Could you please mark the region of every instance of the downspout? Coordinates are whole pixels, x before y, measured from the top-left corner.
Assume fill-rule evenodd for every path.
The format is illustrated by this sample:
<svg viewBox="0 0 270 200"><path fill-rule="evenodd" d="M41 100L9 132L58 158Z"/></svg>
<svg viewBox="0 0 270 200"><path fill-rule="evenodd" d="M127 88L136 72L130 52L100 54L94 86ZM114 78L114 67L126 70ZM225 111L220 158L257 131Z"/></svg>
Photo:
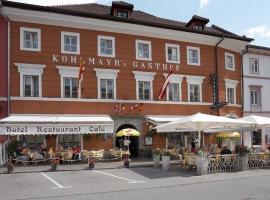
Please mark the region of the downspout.
<svg viewBox="0 0 270 200"><path fill-rule="evenodd" d="M243 56L248 53L248 46L246 46L246 48L241 54L241 95L242 111L242 116L240 117L243 117L244 109L244 77L243 66L244 68L243 61ZM241 145L244 145L244 140L243 133L240 135L242 136L241 139Z"/></svg>
<svg viewBox="0 0 270 200"><path fill-rule="evenodd" d="M217 94L217 99L216 99L219 104L219 86L218 71L218 46L222 43L224 39L224 35L222 35L222 39L215 45L215 63L216 61L215 66L215 72L217 79L217 92L216 90ZM220 115L219 110L219 108L217 108L218 116Z"/></svg>
<svg viewBox="0 0 270 200"><path fill-rule="evenodd" d="M1 13L5 20L7 21L8 25L8 48L7 53L8 51L7 65L8 69L7 70L7 80L8 78L7 82L8 80L7 87L7 99L8 109L7 107L8 111L8 117L10 114L10 22L9 18L2 13L2 9L1 12Z"/></svg>

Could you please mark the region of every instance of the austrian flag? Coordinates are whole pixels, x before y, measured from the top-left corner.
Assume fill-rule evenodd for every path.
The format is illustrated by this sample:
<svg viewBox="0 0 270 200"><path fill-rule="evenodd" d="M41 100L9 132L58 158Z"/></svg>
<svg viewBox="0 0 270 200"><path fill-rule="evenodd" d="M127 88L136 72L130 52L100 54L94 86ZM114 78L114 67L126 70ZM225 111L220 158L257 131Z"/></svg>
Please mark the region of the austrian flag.
<svg viewBox="0 0 270 200"><path fill-rule="evenodd" d="M169 74L168 73L162 86L162 87L159 92L158 98L160 101L163 97L165 95L168 84L169 84L172 73L172 71L170 71Z"/></svg>

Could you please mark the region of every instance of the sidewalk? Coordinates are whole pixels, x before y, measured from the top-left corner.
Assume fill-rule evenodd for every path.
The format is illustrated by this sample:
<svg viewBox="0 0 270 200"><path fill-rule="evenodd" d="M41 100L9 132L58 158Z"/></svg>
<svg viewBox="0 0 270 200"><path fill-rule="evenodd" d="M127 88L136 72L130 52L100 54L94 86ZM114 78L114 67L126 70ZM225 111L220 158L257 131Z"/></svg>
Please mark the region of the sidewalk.
<svg viewBox="0 0 270 200"><path fill-rule="evenodd" d="M27 166L15 166L14 169L14 173L22 173L41 172L46 172L50 171L50 165L29 165ZM88 170L88 164L86 163L74 163L72 164L60 164L58 167L58 171L73 171L84 170ZM95 163L95 169L99 170L106 169L111 169L124 168L124 164L123 161L118 161L114 162L99 162ZM132 159L130 162L130 168L147 167L153 167L153 163L152 159ZM1 167L0 170L0 174L6 173L7 171L6 167ZM177 165L178 161L176 160L172 160L174 161L170 161L171 165Z"/></svg>

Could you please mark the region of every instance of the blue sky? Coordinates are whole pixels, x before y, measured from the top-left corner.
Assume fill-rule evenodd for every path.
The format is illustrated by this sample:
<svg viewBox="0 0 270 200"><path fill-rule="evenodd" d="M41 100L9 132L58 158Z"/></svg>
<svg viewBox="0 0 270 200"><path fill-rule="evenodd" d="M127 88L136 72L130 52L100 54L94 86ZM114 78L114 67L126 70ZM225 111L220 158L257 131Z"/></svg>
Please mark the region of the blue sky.
<svg viewBox="0 0 270 200"><path fill-rule="evenodd" d="M270 47L270 11L269 13L270 4L270 0L124 0L133 4L134 4L136 10L139 10L153 14L160 17L172 19L186 22L195 14L211 19L208 25L214 24L222 27L223 28L240 35L245 35L254 38L255 40L253 44ZM15 1L34 4L45 5L67 4L78 3L96 2L109 5L111 4L111 0L12 0Z"/></svg>

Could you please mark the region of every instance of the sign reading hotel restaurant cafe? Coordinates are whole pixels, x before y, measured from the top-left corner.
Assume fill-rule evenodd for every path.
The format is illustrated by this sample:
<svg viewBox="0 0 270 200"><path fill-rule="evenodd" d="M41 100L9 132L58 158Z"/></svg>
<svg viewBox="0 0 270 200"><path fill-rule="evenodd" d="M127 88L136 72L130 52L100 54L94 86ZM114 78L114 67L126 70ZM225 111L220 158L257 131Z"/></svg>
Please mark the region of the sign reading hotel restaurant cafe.
<svg viewBox="0 0 270 200"><path fill-rule="evenodd" d="M156 62L139 61L135 60L126 60L119 58L107 58L101 57L87 56L65 55L57 54L53 54L52 57L52 62L56 64L71 65L79 65L81 60L85 61L86 68L87 67L100 67L107 68L105 67L123 68L127 68L128 67L133 69L131 70L140 70L161 71L179 71L180 69L180 65L178 64L172 64Z"/></svg>
<svg viewBox="0 0 270 200"><path fill-rule="evenodd" d="M113 133L113 126L111 125L58 125L31 125L25 124L27 125L1 125L0 128L0 135L32 135L39 134L43 135L58 134L96 134L109 133Z"/></svg>

